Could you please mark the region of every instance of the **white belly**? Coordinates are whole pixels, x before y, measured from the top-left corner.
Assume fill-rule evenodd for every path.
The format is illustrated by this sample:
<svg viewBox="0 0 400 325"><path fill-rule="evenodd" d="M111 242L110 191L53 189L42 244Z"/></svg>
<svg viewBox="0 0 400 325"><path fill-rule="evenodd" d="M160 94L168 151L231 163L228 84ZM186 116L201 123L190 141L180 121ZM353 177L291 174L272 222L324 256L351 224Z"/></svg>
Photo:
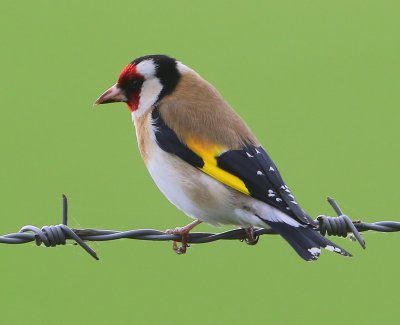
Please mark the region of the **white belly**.
<svg viewBox="0 0 400 325"><path fill-rule="evenodd" d="M161 150L159 147L152 151L147 164L147 167L155 183L168 200L190 217L200 220L213 225L228 224L234 224L234 217L231 191L222 184L178 158Z"/></svg>

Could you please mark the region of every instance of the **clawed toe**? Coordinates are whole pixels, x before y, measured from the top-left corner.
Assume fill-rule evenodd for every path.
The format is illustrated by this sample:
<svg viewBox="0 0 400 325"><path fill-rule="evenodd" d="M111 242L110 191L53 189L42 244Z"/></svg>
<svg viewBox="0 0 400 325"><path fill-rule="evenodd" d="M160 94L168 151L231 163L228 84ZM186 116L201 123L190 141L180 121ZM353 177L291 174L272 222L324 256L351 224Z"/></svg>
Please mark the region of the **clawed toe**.
<svg viewBox="0 0 400 325"><path fill-rule="evenodd" d="M246 244L251 245L256 245L258 243L259 237L260 236L255 236L254 232L254 228L253 227L249 227L244 229L246 233L246 237L245 240Z"/></svg>
<svg viewBox="0 0 400 325"><path fill-rule="evenodd" d="M202 222L198 220L196 220L191 223L183 227L177 227L174 229L168 229L167 228L166 233L176 235L180 235L182 238L181 242L181 246L179 246L177 241L173 241L172 249L179 255L185 254L187 250L188 247L190 247L188 243L189 232L196 226Z"/></svg>
<svg viewBox="0 0 400 325"><path fill-rule="evenodd" d="M188 247L190 247L191 246L187 244L185 245L182 244L180 247L178 244L178 242L174 241L173 242L172 249L174 250L176 254L181 255L186 253Z"/></svg>

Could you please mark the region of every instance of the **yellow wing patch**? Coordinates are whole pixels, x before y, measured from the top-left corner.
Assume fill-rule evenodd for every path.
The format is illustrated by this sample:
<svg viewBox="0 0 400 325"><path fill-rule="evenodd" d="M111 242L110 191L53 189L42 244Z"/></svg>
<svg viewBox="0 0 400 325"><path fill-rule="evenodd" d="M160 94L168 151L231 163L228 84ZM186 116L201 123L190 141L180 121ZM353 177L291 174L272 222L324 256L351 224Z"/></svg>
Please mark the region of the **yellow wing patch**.
<svg viewBox="0 0 400 325"><path fill-rule="evenodd" d="M204 166L200 169L207 174L217 180L224 184L241 192L247 195L251 195L245 184L241 179L234 175L218 167L216 158L226 150L222 146L210 143L206 143L203 141L196 140L192 138L188 138L185 142L188 147L195 153L202 158L204 162Z"/></svg>

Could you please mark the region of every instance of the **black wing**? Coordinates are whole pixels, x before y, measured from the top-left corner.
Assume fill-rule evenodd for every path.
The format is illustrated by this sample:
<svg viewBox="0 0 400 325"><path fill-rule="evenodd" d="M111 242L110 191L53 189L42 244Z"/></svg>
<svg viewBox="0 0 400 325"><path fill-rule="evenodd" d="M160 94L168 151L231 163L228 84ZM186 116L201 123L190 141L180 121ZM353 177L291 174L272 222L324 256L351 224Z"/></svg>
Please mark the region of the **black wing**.
<svg viewBox="0 0 400 325"><path fill-rule="evenodd" d="M265 150L260 146L246 145L243 149L227 151L216 158L219 167L240 178L245 184L249 191L251 196L275 207L290 216L294 217L299 221L306 224L314 224L313 220L309 217L299 205L294 196L283 180L276 166Z"/></svg>

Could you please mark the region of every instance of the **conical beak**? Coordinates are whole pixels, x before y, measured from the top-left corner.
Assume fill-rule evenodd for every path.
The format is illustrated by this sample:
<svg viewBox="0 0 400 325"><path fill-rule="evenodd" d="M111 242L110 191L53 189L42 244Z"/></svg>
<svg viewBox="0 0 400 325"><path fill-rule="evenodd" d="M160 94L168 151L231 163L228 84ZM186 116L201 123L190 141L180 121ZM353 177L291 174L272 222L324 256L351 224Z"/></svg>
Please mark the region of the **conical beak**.
<svg viewBox="0 0 400 325"><path fill-rule="evenodd" d="M115 84L110 88L103 93L95 102L94 105L104 104L108 103L119 102L126 102L126 97L118 86L118 84Z"/></svg>

